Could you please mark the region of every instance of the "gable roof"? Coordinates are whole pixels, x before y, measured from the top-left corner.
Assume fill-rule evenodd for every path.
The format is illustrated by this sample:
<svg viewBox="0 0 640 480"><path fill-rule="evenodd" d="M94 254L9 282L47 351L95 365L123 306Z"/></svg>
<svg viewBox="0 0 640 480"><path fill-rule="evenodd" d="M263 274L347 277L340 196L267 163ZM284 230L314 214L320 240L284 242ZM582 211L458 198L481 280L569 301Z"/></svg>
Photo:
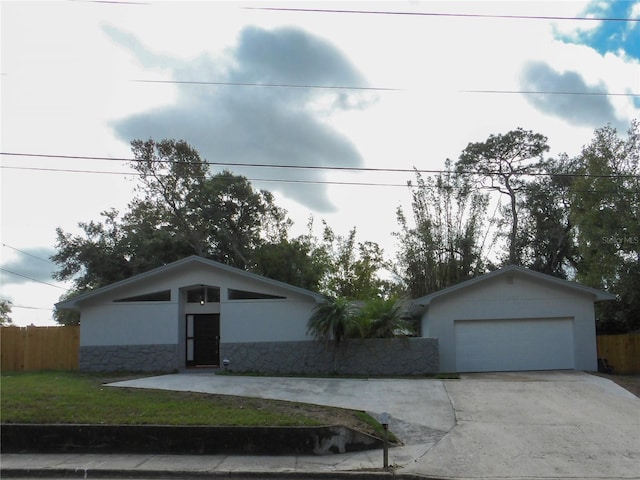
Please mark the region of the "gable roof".
<svg viewBox="0 0 640 480"><path fill-rule="evenodd" d="M615 295L606 292L552 276L531 270L527 268L514 265L510 265L452 286L414 300L411 305L410 310L413 313L418 313L425 309L433 300L442 296L448 295L505 274L511 272L516 272L525 276L565 288L568 288L580 293L592 295L595 302L616 299Z"/></svg>
<svg viewBox="0 0 640 480"><path fill-rule="evenodd" d="M166 273L181 267L199 264L211 268L238 275L248 279L255 280L273 286L279 287L300 294L308 296L319 302L325 300L324 296L318 293L269 278L199 256L193 255L165 265L111 284L83 293L61 302L56 303L55 307L59 309L78 309L81 303L87 300L124 286L131 285Z"/></svg>

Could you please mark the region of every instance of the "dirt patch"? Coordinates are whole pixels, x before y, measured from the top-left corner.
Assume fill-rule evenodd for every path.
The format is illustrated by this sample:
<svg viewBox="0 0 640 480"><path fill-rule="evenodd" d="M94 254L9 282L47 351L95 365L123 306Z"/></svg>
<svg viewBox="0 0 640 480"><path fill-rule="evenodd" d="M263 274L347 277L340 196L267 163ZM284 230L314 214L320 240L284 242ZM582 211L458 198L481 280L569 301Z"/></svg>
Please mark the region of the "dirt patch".
<svg viewBox="0 0 640 480"><path fill-rule="evenodd" d="M624 375L615 375L609 374L597 373L596 375L606 378L614 382L620 386L624 388L638 397L640 397L640 374Z"/></svg>

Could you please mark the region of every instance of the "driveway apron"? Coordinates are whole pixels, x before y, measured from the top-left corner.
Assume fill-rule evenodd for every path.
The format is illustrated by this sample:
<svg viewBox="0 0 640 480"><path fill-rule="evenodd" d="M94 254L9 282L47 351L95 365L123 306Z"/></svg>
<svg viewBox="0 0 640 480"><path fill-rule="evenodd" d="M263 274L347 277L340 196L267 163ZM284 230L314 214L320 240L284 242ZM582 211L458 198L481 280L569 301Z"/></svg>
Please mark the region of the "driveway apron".
<svg viewBox="0 0 640 480"><path fill-rule="evenodd" d="M608 380L580 372L545 372L541 373L524 373L476 374L464 375L460 381L446 381L445 386L452 400L457 419L456 427L410 469L414 471L449 478L540 478L623 479L640 478L640 399Z"/></svg>

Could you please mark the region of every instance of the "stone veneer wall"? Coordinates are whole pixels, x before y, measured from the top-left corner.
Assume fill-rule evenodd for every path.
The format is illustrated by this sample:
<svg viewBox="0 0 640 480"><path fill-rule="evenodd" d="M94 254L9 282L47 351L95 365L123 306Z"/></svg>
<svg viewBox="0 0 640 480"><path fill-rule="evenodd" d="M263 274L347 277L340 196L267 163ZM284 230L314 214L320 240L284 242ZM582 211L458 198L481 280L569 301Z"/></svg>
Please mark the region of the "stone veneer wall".
<svg viewBox="0 0 640 480"><path fill-rule="evenodd" d="M439 372L438 340L434 338L407 338L403 339L381 339L351 340L337 350L337 362L334 363L334 348L314 341L286 342L227 343L221 344L220 359L228 359L230 363L227 369L233 372L251 372L275 374L328 374L332 373L362 375L419 375Z"/></svg>
<svg viewBox="0 0 640 480"><path fill-rule="evenodd" d="M181 362L181 357L178 352L178 345L163 344L159 345L141 345L81 346L79 354L79 370L91 372L126 371L161 371L165 372L175 370L184 367L184 362Z"/></svg>

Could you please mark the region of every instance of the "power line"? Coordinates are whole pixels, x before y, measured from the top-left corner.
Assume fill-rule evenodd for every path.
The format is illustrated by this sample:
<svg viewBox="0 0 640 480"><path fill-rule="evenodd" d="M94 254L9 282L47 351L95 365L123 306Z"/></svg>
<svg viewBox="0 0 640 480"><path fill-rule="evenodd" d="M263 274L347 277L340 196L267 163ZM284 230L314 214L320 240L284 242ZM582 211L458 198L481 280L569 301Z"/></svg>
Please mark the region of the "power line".
<svg viewBox="0 0 640 480"><path fill-rule="evenodd" d="M455 173L446 170L436 169L400 168L378 167L354 167L313 165L253 163L200 161L202 162L193 162L194 165L223 166L237 167L290 169L359 172L380 173L416 173L439 174ZM0 152L0 155L9 156L47 158L62 159L112 161L121 161L133 163L140 163L146 161L141 159L112 157L84 156L7 152ZM514 175L531 176L546 176L592 178L633 178L639 176L634 174L603 174L569 173L528 172ZM6 166L2 165L0 168L27 170L57 171L73 173L89 173L142 176L137 172L121 172L72 169L62 169L42 167L26 167ZM251 179L247 180L262 181L289 181L285 179ZM160 159L153 162L173 164L178 162L172 160L166 160ZM316 181L309 181L299 180L298 182L316 183ZM467 174L474 174L479 172L463 172ZM488 172L497 175L502 172Z"/></svg>
<svg viewBox="0 0 640 480"><path fill-rule="evenodd" d="M39 283L56 288L64 290L68 290L66 288L36 279L7 269L0 267L0 271L1 271L14 275L33 281Z"/></svg>
<svg viewBox="0 0 640 480"><path fill-rule="evenodd" d="M328 85L298 84L255 83L249 82L244 83L238 82L206 81L192 81L170 80L154 80L134 79L133 82L142 83L178 84L193 85L208 85L227 86L250 87L290 88L309 89L328 89L351 90L378 91L402 91L405 89L386 87L370 87L350 86Z"/></svg>
<svg viewBox="0 0 640 480"><path fill-rule="evenodd" d="M573 21L598 21L621 22L640 22L640 18L601 17L559 16L531 15L486 14L440 12L393 11L361 10L333 9L278 7L244 7L242 8L254 10L277 11L308 13L328 13L351 14L384 15L411 16L437 17L470 18L516 19L521 20L544 20Z"/></svg>
<svg viewBox="0 0 640 480"><path fill-rule="evenodd" d="M403 183L387 183L332 181L313 180L277 179L245 177L249 182L284 183L320 185L355 186L378 187L386 187L419 188L417 184L413 185L411 181L407 181ZM22 167L0 166L0 168L19 170L26 170L70 173L109 174L126 176L128 175L141 176L142 174L136 173L83 170L29 167ZM612 176L598 175L564 174L538 173L540 174L521 174L524 175L542 175L557 176L603 178L619 178L636 177L633 175L610 175ZM573 190L574 193L597 193L602 194L619 193L614 190ZM496 191L496 187L486 186L481 186L476 189L485 190ZM450 173L445 171L437 171L435 172ZM234 178L231 176L223 178Z"/></svg>
<svg viewBox="0 0 640 480"><path fill-rule="evenodd" d="M245 177L248 181L258 182L281 183L317 184L322 185L336 185L359 186L403 187L408 187L407 183L383 183L361 182L351 182L331 181L315 180L277 179ZM53 172L76 173L97 174L107 174L127 176L141 176L142 174L135 172L123 172L101 171L70 169L45 168L33 167L0 166L0 168L4 169Z"/></svg>
<svg viewBox="0 0 640 480"><path fill-rule="evenodd" d="M612 92L614 93L606 92L589 92L567 91L540 91L518 90L460 90L461 93L472 93L495 94L516 94L537 95L535 94L544 95L561 95L584 96L610 96L633 97L640 97L640 93L635 93L631 92L627 93Z"/></svg>
<svg viewBox="0 0 640 480"><path fill-rule="evenodd" d="M246 82L201 81L164 80L134 79L133 82L142 83L172 84L187 85L204 85L227 86L252 87L288 88L311 89L326 89L349 90L376 91L403 92L411 91L411 89L395 87L368 87L333 85L295 84L274 84ZM505 90L495 89L491 90L473 89L458 90L458 93L491 94L518 94L563 95L598 96L640 97L640 93L626 92L591 92L569 91L545 91L523 90Z"/></svg>
<svg viewBox="0 0 640 480"><path fill-rule="evenodd" d="M4 243L3 242L1 246L9 248L13 250L34 258L51 264L56 265L55 262L50 261L52 260L42 258L27 252L14 247Z"/></svg>

